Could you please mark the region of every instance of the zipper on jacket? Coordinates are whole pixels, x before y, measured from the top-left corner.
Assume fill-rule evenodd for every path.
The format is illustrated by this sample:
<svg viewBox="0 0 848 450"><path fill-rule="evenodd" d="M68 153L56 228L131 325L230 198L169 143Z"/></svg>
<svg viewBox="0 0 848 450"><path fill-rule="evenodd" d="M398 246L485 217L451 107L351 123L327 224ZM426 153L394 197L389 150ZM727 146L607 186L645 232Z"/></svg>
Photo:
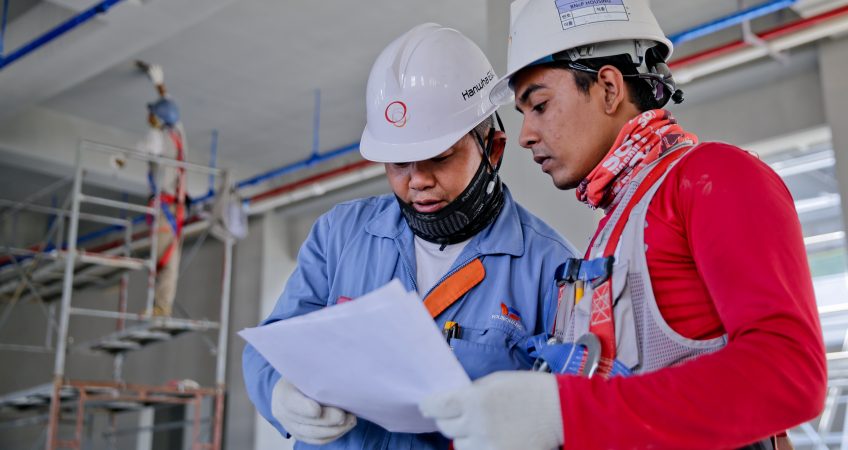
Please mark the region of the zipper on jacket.
<svg viewBox="0 0 848 450"><path fill-rule="evenodd" d="M401 242L397 239L392 239L394 241L404 268L409 280L410 280L413 287L416 292L418 291L417 286L417 281L415 276L411 273L411 269L408 263L405 253L401 247Z"/></svg>

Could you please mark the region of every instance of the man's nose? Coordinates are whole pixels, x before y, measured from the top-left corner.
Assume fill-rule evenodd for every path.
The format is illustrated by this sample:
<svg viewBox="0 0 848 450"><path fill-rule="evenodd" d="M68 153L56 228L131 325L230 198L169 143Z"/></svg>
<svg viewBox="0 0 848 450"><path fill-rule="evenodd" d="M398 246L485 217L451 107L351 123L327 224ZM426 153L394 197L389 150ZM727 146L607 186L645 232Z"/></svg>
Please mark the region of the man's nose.
<svg viewBox="0 0 848 450"><path fill-rule="evenodd" d="M415 190L424 190L433 187L435 183L435 178L431 170L428 169L426 164L422 164L419 162L410 164L410 175L409 188Z"/></svg>
<svg viewBox="0 0 848 450"><path fill-rule="evenodd" d="M522 120L522 126L520 131L519 140L519 145L525 148L531 148L540 141L538 134L535 129L529 122L526 118Z"/></svg>

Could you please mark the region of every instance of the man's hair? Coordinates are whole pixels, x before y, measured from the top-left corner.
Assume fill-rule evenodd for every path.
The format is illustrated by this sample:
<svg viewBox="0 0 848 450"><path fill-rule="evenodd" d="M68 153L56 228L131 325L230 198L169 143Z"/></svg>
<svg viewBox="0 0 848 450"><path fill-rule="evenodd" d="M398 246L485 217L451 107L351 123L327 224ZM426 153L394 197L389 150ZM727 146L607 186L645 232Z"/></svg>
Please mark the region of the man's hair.
<svg viewBox="0 0 848 450"><path fill-rule="evenodd" d="M494 115L490 115L473 128L470 133L476 142L477 140L476 136L478 136L485 142L487 139L490 131L494 126Z"/></svg>
<svg viewBox="0 0 848 450"><path fill-rule="evenodd" d="M630 101L642 112L654 109L658 109L662 106L655 97L652 86L645 80L633 77L625 77L624 79L630 95ZM624 74L629 75L638 73L637 67L632 61L629 55L616 55L618 56L584 59L580 59L579 63L591 69L598 70L604 66L610 65L616 68ZM565 61L555 61L550 63L551 67L567 70L571 72L578 88L582 93L588 94L591 86L597 82L597 74L570 68Z"/></svg>

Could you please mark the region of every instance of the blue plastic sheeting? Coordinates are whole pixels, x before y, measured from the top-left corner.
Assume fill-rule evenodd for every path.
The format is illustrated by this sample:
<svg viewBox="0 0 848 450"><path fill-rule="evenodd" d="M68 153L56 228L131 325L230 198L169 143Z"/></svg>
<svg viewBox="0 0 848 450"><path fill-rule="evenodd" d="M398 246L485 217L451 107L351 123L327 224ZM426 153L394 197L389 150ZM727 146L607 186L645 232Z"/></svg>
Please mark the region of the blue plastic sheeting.
<svg viewBox="0 0 848 450"><path fill-rule="evenodd" d="M789 7L797 3L797 0L777 0L764 3L706 23L690 29L668 36L674 45L676 45L702 37L744 22L752 20Z"/></svg>

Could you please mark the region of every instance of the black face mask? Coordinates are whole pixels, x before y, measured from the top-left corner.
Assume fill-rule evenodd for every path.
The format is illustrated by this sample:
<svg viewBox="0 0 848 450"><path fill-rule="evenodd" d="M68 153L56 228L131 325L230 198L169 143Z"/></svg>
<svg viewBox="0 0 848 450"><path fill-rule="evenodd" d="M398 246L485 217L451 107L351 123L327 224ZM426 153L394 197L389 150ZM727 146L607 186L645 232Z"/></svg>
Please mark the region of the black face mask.
<svg viewBox="0 0 848 450"><path fill-rule="evenodd" d="M438 243L444 246L465 241L492 223L497 217L504 204L503 187L498 173L502 160L502 156L494 168L490 163L489 156L492 148L495 129L489 131L488 140L485 144L482 138L475 132L476 137L483 151L482 161L470 183L458 197L442 209L433 213L421 213L399 198L397 199L404 217L414 234L429 242ZM496 113L498 124L503 131L503 124Z"/></svg>

